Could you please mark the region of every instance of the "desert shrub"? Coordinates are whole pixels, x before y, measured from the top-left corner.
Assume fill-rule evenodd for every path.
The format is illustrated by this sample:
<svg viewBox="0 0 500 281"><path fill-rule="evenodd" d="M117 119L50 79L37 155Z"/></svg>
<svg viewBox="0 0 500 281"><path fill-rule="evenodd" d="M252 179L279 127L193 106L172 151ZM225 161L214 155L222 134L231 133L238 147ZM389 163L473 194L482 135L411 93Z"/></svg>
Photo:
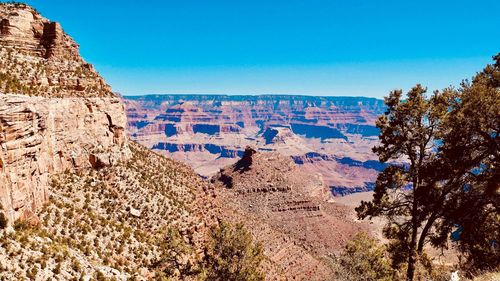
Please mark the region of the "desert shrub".
<svg viewBox="0 0 500 281"><path fill-rule="evenodd" d="M185 276L195 274L196 269L194 268L194 264L184 262L188 259L188 258L193 252L192 245L188 244L180 233L178 229L174 227L167 229L165 236L165 241L161 245L162 256L161 258L162 262L165 266L163 272L165 276L173 276L180 275Z"/></svg>
<svg viewBox="0 0 500 281"><path fill-rule="evenodd" d="M449 265L438 264L434 263L434 259L424 252L417 257L417 261L415 265L415 274L414 279L420 281L420 280L424 281L428 280L437 281L449 281L452 273L455 269L453 266ZM406 271L406 267L405 265L400 272L398 278L403 280L405 279L401 272L402 271Z"/></svg>
<svg viewBox="0 0 500 281"><path fill-rule="evenodd" d="M353 281L358 281L393 280L395 276L395 272L392 270L390 260L387 256L385 247L378 244L376 240L368 236L368 234L362 232L358 234L350 241L346 245L340 255L334 258L332 265L336 280Z"/></svg>
<svg viewBox="0 0 500 281"><path fill-rule="evenodd" d="M13 226L16 231L20 231L32 229L34 227L28 221L21 219L19 219L15 221Z"/></svg>
<svg viewBox="0 0 500 281"><path fill-rule="evenodd" d="M394 269L389 251L385 245L381 245L373 238L363 232L358 234L350 241L346 245L340 255L333 258L332 266L336 280L349 281L374 281L405 280L406 264ZM415 265L415 269L414 280L425 281L423 280L444 281L448 281L453 268L448 266L434 264L432 259L425 252L418 256Z"/></svg>
<svg viewBox="0 0 500 281"><path fill-rule="evenodd" d="M0 212L0 229L3 229L7 227L8 223L8 222L7 218L3 212Z"/></svg>
<svg viewBox="0 0 500 281"><path fill-rule="evenodd" d="M52 271L55 275L56 273L56 275L61 273L61 263L57 263L55 267Z"/></svg>
<svg viewBox="0 0 500 281"><path fill-rule="evenodd" d="M210 234L210 241L206 250L206 255L204 260L202 278L206 280L246 280L250 281L255 280L265 280L265 275L259 268L265 257L262 246L254 243L251 234L240 224L232 225L222 221L219 225L212 227Z"/></svg>

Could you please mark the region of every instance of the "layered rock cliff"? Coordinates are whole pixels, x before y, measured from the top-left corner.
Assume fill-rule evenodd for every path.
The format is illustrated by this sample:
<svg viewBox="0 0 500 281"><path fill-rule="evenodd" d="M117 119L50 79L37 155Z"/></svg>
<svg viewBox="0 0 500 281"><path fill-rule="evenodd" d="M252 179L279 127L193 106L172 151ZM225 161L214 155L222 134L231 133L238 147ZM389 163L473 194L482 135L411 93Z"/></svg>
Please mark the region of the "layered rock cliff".
<svg viewBox="0 0 500 281"><path fill-rule="evenodd" d="M114 96L109 85L100 77L91 64L85 62L79 55L79 47L70 36L65 33L59 23L49 21L32 8L22 4L0 4L0 92L51 97L110 97Z"/></svg>
<svg viewBox="0 0 500 281"><path fill-rule="evenodd" d="M244 214L244 220L250 220L254 217L259 218L251 222L253 232L256 238L264 242L269 259L285 271L282 275L289 280L330 280L328 265L324 261L329 254L337 252L355 233L367 229L367 225L354 222L354 212L329 200L328 190L320 177L312 173L303 172L290 158L274 152L259 152L251 148L247 148L242 158L233 165L223 168L211 180L215 185L221 187L217 190L220 201L225 202L226 208L231 208ZM258 229L264 224L266 231ZM283 239L277 243L276 237ZM269 233L274 233L274 237L270 237Z"/></svg>
<svg viewBox="0 0 500 281"><path fill-rule="evenodd" d="M12 221L23 216L28 217L48 199L49 176L54 173L90 167L97 169L127 159L130 153L125 132L126 118L123 105L118 97L111 93L111 89L93 68L80 57L77 44L63 31L59 24L45 19L29 6L18 4L0 4L0 199L5 215Z"/></svg>
<svg viewBox="0 0 500 281"><path fill-rule="evenodd" d="M377 144L379 131L375 126L375 121L385 108L382 100L360 97L327 97L276 95L248 96L206 95L152 95L137 97L126 97L128 128L132 138L152 149L189 164L199 173L205 176L211 176L224 166L235 163L242 154L246 146L251 146L261 151L274 151L291 157L307 171L321 174L325 182L336 195L371 189L379 171L368 165L358 165L359 162L378 161L377 157L371 152L371 148ZM329 157L314 157L315 154L327 155ZM345 162L341 159L353 159Z"/></svg>

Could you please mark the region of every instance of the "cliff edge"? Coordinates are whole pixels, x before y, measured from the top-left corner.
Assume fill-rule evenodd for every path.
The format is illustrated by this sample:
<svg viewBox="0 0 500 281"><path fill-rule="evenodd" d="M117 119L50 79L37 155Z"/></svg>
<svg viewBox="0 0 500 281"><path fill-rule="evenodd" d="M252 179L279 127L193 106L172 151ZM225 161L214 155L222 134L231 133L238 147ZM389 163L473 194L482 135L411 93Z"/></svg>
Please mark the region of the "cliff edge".
<svg viewBox="0 0 500 281"><path fill-rule="evenodd" d="M79 54L78 46L62 29L60 25L43 17L31 7L23 4L0 4L0 200L4 213L10 222L19 218L32 216L35 210L48 200L49 176L54 173L91 167L97 169L114 164L121 160L126 160L130 155L125 129L126 117L123 104L92 66L84 61Z"/></svg>

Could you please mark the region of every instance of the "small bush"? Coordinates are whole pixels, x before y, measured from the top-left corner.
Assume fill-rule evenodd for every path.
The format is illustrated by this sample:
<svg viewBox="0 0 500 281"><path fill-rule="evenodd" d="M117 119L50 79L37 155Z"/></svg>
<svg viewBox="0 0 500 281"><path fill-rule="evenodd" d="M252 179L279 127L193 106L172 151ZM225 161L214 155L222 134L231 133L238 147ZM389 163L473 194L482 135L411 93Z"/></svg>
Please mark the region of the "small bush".
<svg viewBox="0 0 500 281"><path fill-rule="evenodd" d="M225 280L229 281L236 280L265 280L265 274L258 269L264 259L263 249L260 244L254 244L251 234L240 224L233 225L223 222L212 228L210 233L211 239L207 249L207 254L204 262L203 279L210 280Z"/></svg>
<svg viewBox="0 0 500 281"><path fill-rule="evenodd" d="M7 227L8 223L8 222L7 218L3 212L0 212L0 229L3 229Z"/></svg>
<svg viewBox="0 0 500 281"><path fill-rule="evenodd" d="M365 233L358 233L352 240L348 242L340 256L335 258L333 262L333 269L337 280L352 281L356 281L393 280L394 272L391 267L389 258L386 255L385 247L379 246L376 240L370 237Z"/></svg>

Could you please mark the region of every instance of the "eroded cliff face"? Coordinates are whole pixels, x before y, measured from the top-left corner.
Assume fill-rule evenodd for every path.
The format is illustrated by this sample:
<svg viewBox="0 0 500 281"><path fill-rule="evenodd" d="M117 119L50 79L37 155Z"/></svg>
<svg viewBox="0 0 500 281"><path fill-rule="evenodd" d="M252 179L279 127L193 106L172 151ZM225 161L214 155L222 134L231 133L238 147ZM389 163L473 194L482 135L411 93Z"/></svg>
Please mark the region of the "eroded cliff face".
<svg viewBox="0 0 500 281"><path fill-rule="evenodd" d="M128 129L133 139L154 150L189 164L200 174L208 177L212 176L228 164L234 164L242 154L246 146L251 146L260 151L273 151L292 157L301 167L309 172L321 174L325 183L335 196L372 189L379 170L373 165L363 165L359 163L378 163L378 158L370 149L377 144L379 131L375 125L375 121L385 108L382 100L359 97L326 97L278 95L248 96L204 95L153 95L137 97L127 97L125 101L128 118Z"/></svg>
<svg viewBox="0 0 500 281"><path fill-rule="evenodd" d="M79 45L68 35L64 32L60 24L49 20L43 17L31 7L21 4L8 4L0 3L0 92L22 94L34 96L55 97L114 97L110 87L95 70L92 65L84 61L79 54Z"/></svg>
<svg viewBox="0 0 500 281"><path fill-rule="evenodd" d="M111 89L93 68L80 57L77 44L64 32L59 24L45 19L29 6L18 4L0 4L0 200L5 214L11 222L19 218L28 217L47 200L50 174L92 167L97 169L114 164L129 157L130 153L125 132L126 118L123 104L111 91Z"/></svg>
<svg viewBox="0 0 500 281"><path fill-rule="evenodd" d="M56 98L30 97L19 95L0 95L0 198L3 206L11 220L27 215L35 209L41 206L47 199L47 188L49 184L49 176L54 173L88 167L99 168L115 164L122 159L126 159L129 153L126 136L124 131L126 120L124 113L123 106L117 98Z"/></svg>

